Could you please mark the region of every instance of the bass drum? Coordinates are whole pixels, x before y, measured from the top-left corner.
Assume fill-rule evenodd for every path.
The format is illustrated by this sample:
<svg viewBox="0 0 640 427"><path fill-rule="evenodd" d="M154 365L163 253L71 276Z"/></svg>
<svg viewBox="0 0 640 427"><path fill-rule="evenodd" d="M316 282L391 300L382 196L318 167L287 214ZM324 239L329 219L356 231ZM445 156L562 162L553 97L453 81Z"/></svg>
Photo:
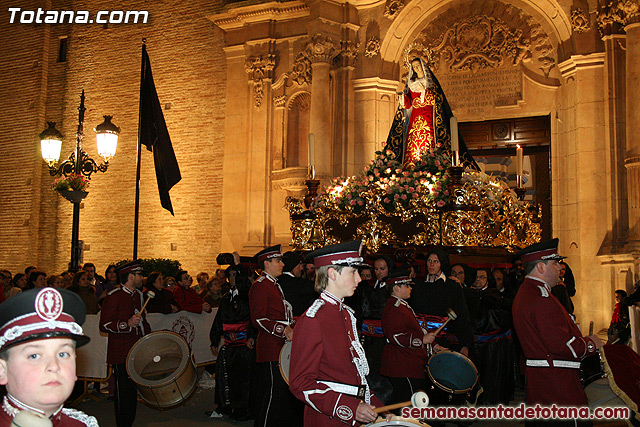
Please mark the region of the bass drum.
<svg viewBox="0 0 640 427"><path fill-rule="evenodd" d="M412 419L400 417L394 415L390 421L386 421L386 417L380 417L372 423L366 425L366 427L384 427L388 426L405 427L417 427L415 426L429 427L429 424L426 423L417 419Z"/></svg>
<svg viewBox="0 0 640 427"><path fill-rule="evenodd" d="M144 401L159 408L171 407L181 403L195 390L197 382L197 376L194 362L187 342L179 335L173 332L165 331L158 331L149 334L140 339L130 350L127 357L126 368L131 379L136 383L139 394Z"/></svg>
<svg viewBox="0 0 640 427"><path fill-rule="evenodd" d="M426 381L427 385L426 391L432 404L445 404L452 405L463 404L470 395L478 380L478 373L476 368L472 361L462 354L448 350L436 353L428 360L426 369L427 375Z"/></svg>
<svg viewBox="0 0 640 427"><path fill-rule="evenodd" d="M291 355L292 341L287 341L283 346L280 353L279 358L279 365L281 374L288 386L289 383L289 377L290 361Z"/></svg>

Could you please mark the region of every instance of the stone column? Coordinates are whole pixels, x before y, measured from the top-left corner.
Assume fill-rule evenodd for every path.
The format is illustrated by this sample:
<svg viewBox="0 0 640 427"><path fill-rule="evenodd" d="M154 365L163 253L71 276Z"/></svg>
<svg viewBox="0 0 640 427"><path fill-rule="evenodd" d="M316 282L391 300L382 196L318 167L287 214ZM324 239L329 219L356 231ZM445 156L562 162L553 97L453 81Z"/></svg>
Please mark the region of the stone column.
<svg viewBox="0 0 640 427"><path fill-rule="evenodd" d="M335 136L333 146L333 175L356 175L359 171L355 167L354 124L354 106L352 80L358 57L359 43L350 41L342 41L340 53L337 58L337 65L333 73L335 80L335 110L333 115L335 124Z"/></svg>
<svg viewBox="0 0 640 427"><path fill-rule="evenodd" d="M630 96L626 96L626 130L627 150L625 162L627 170L627 182L629 217L629 242L636 250L640 248L640 131L640 97L633 96L640 84L640 24L635 16L634 22L624 26L627 35L626 44L626 84L627 92Z"/></svg>
<svg viewBox="0 0 640 427"><path fill-rule="evenodd" d="M310 133L314 134L314 159L317 179L333 177L332 155L331 108L331 89L330 74L331 62L336 53L336 48L331 38L316 34L306 46L305 52L312 64L312 72L310 118Z"/></svg>

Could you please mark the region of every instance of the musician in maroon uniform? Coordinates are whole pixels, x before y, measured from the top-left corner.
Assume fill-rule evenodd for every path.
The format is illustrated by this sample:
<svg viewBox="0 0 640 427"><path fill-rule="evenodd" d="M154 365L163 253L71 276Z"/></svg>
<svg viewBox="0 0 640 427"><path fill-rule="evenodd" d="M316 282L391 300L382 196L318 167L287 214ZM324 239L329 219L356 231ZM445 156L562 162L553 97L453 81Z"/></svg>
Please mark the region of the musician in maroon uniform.
<svg viewBox="0 0 640 427"><path fill-rule="evenodd" d="M249 292L250 311L252 323L257 330L256 351L256 359L266 388L264 392L262 404L255 423L256 427L268 427L297 426L300 422L291 412L291 404L295 402L280 372L279 365L279 355L285 340L291 340L293 335L291 306L286 300L276 278L281 275L284 265L282 259L281 244L264 249L255 255L258 265L262 270L261 274L252 285Z"/></svg>
<svg viewBox="0 0 640 427"><path fill-rule="evenodd" d="M529 246L519 253L524 265L526 277L517 294L513 304L513 313L514 323L526 361L526 402L530 405L534 404L568 406L588 406L588 401L579 377L580 362L583 357L594 354L603 344L596 335L583 337L578 327L557 299L553 297L551 290L559 281L559 260L565 258L557 254L558 238ZM564 425L559 420L553 424ZM570 421L567 425L574 425L574 421Z"/></svg>
<svg viewBox="0 0 640 427"><path fill-rule="evenodd" d="M348 425L359 425L376 419L375 406L382 405L371 391L366 379L369 368L357 331L356 320L352 309L342 303L343 298L353 295L360 281L357 268L364 264L360 254L361 240L324 247L309 254L316 268L316 291L321 293L320 298L316 300L300 319L295 328L290 365L290 388L294 395L305 403L304 422L305 427L326 427Z"/></svg>
<svg viewBox="0 0 640 427"><path fill-rule="evenodd" d="M6 386L7 393L4 397L0 411L0 427L47 425L58 427L98 426L96 419L79 411L63 408L63 404L73 390L76 379L76 348L89 342L89 337L85 336L80 325L84 322L86 310L83 302L77 294L63 289L45 288L25 291L3 303L0 312L0 385Z"/></svg>
<svg viewBox="0 0 640 427"><path fill-rule="evenodd" d="M151 332L151 328L147 322L145 314L140 312L143 304L143 295L140 289L142 285L142 268L139 260L127 263L117 267L117 273L120 279L122 286L111 291L104 300L101 312L99 330L108 334L107 363L112 365L116 384L114 400L117 427L131 427L135 419L137 402L137 390L134 382L130 379L126 370L126 359L129 351L141 337Z"/></svg>
<svg viewBox="0 0 640 427"><path fill-rule="evenodd" d="M435 333L426 333L420 326L413 310L406 301L411 295L413 282L410 276L410 271L402 269L392 272L385 280L385 287L391 294L382 313L382 326L387 343L384 348L382 354L380 373L389 378L393 388L391 402L397 402L408 401L415 392L425 389L425 367L428 359L428 355L426 346L434 342L436 337Z"/></svg>

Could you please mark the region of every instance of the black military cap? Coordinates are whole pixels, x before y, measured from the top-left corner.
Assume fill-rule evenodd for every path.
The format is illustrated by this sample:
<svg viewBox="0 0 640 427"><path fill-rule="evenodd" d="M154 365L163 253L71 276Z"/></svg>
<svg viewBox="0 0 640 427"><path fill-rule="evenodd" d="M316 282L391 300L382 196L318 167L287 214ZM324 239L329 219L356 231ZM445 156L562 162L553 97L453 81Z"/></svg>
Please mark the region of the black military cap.
<svg viewBox="0 0 640 427"><path fill-rule="evenodd" d="M73 292L67 290L47 287L25 291L7 300L1 305L0 316L0 350L29 341L51 338L73 338L79 347L89 342L89 337L85 336L81 326L84 322L86 314L86 308L80 296Z"/></svg>
<svg viewBox="0 0 640 427"><path fill-rule="evenodd" d="M355 268L367 265L361 256L362 242L361 240L357 240L331 245L311 252L308 256L309 259L313 259L313 262L316 268L329 265L354 267Z"/></svg>
<svg viewBox="0 0 640 427"><path fill-rule="evenodd" d="M281 246L280 244L264 249L256 254L255 257L258 263L264 261L278 258L282 258Z"/></svg>
<svg viewBox="0 0 640 427"><path fill-rule="evenodd" d="M522 260L523 264L525 264L536 261L557 260L561 260L567 258L558 254L558 245L559 241L558 237L553 239L541 242L531 245L518 252L517 256Z"/></svg>

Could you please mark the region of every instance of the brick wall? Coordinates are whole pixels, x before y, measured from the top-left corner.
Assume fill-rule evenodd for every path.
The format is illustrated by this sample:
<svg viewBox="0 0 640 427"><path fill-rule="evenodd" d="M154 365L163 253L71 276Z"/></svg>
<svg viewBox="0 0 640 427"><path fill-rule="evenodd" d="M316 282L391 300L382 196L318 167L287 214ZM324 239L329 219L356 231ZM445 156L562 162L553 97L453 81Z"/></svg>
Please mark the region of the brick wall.
<svg viewBox="0 0 640 427"><path fill-rule="evenodd" d="M144 149L142 157L140 220L138 256L179 259L192 272L203 270L212 272L220 245L222 170L225 104L225 67L222 32L206 19L211 4L206 2L127 2L127 10L149 10L148 24L118 25L81 24L63 25L9 25L9 13L1 10L0 39L5 47L0 70L0 93L5 101L0 107L0 265L15 272L32 263L50 272L66 269L70 254L72 205L47 189L52 180L40 155L37 134L45 128L45 119L56 120L64 138L61 158L66 158L74 148L80 92L85 89L85 152L98 161L93 130L105 114L114 115L113 123L121 127L118 151L107 172L93 175L89 195L82 205L80 217L80 239L85 242L84 262L95 262L100 273L111 261L132 257L141 40L146 37L154 78L183 178L171 192L175 217L160 207L152 154ZM76 10L114 10L110 2L43 2L20 2L23 9ZM70 42L66 63L57 63L58 37L67 35Z"/></svg>

